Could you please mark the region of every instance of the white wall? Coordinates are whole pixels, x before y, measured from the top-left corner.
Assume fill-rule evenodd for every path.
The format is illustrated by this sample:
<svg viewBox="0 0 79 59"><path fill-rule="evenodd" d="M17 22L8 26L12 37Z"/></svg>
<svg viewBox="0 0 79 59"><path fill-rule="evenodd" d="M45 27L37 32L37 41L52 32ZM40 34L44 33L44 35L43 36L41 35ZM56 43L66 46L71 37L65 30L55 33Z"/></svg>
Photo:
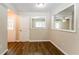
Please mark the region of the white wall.
<svg viewBox="0 0 79 59"><path fill-rule="evenodd" d="M7 47L7 12L6 8L3 7L5 6L0 5L0 54L1 54L6 51Z"/></svg>
<svg viewBox="0 0 79 59"><path fill-rule="evenodd" d="M28 26L30 26L29 29L29 35L30 35L28 39L32 40L30 41L36 41L43 40L45 40L43 41L48 40L48 29L32 29L31 26L31 17L34 16L46 16L47 27L49 27L49 24L50 16L48 12L25 12L21 14L20 15L21 19L23 17L28 17L30 25ZM24 36L25 36L25 35L24 34Z"/></svg>
<svg viewBox="0 0 79 59"><path fill-rule="evenodd" d="M55 30L52 29L50 32L50 37L49 37L51 41L55 43L55 45L57 45L60 49L61 47L61 51L62 49L65 53L70 54L79 54L79 4L77 4L76 7L76 13L77 27L77 31L73 33L71 32L67 32ZM57 11L53 12L54 14L58 12L63 9L62 6L58 9L60 10L55 10ZM69 5L71 4L64 4L63 6L64 8L68 6Z"/></svg>

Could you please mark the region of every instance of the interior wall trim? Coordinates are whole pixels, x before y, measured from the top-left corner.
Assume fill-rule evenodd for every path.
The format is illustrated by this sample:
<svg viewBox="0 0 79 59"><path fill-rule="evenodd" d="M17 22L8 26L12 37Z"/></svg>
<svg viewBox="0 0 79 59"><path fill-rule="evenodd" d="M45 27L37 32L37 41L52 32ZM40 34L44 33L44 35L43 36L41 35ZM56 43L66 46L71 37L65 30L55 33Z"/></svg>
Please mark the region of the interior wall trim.
<svg viewBox="0 0 79 59"><path fill-rule="evenodd" d="M5 51L0 54L0 55L4 55L8 50L7 48L6 50L3 50Z"/></svg>
<svg viewBox="0 0 79 59"><path fill-rule="evenodd" d="M51 40L29 40L29 42L42 42L49 41Z"/></svg>
<svg viewBox="0 0 79 59"><path fill-rule="evenodd" d="M25 41L9 41L12 42L40 42L51 41L49 40L29 40Z"/></svg>
<svg viewBox="0 0 79 59"><path fill-rule="evenodd" d="M50 40L51 43L63 53L63 54L68 55L70 54L67 53L63 50L57 45L53 42Z"/></svg>

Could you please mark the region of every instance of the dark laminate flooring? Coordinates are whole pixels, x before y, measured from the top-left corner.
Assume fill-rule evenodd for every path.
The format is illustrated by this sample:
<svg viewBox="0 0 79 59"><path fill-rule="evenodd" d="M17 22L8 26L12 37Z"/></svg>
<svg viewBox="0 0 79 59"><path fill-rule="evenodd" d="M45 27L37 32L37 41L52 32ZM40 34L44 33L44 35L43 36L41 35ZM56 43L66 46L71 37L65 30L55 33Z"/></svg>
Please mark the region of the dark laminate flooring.
<svg viewBox="0 0 79 59"><path fill-rule="evenodd" d="M63 55L63 53L57 49L54 45L49 42L9 42L8 45L8 53L7 51L6 55Z"/></svg>

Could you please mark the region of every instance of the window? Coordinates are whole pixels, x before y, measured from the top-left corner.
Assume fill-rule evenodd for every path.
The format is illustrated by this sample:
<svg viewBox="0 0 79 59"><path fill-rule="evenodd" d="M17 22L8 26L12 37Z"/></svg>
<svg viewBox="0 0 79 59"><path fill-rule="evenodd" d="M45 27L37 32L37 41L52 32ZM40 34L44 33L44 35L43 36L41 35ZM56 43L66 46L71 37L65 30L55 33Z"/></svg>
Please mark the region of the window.
<svg viewBox="0 0 79 59"><path fill-rule="evenodd" d="M39 21L41 22L36 22L35 27L46 27L45 24L45 22L43 22Z"/></svg>
<svg viewBox="0 0 79 59"><path fill-rule="evenodd" d="M14 19L13 17L8 17L8 30L14 30L14 28L15 24Z"/></svg>
<svg viewBox="0 0 79 59"><path fill-rule="evenodd" d="M32 28L46 28L46 22L45 17L32 17Z"/></svg>

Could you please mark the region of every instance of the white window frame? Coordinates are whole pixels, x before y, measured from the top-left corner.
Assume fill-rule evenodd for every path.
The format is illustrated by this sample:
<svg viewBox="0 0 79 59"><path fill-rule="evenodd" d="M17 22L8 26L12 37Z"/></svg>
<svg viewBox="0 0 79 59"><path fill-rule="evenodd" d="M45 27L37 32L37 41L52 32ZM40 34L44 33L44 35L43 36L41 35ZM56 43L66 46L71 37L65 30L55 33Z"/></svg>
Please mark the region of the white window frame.
<svg viewBox="0 0 79 59"><path fill-rule="evenodd" d="M47 27L46 16L31 16L31 29L47 29ZM32 19L36 17L41 17L45 18L45 21L46 27L41 27L33 28L32 26L32 22L33 20Z"/></svg>

